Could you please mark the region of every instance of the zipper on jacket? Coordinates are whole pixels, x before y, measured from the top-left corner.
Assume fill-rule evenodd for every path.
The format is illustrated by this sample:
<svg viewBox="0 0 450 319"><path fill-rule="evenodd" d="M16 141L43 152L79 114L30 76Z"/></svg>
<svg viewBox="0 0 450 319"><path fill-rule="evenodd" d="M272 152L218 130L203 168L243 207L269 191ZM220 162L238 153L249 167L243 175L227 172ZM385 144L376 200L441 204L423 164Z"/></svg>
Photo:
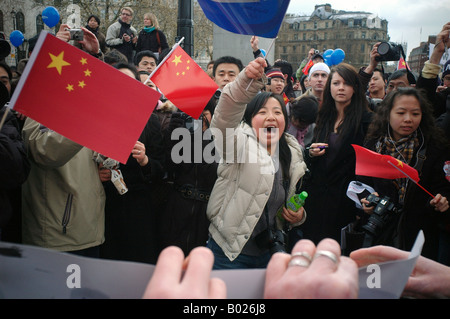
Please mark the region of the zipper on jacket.
<svg viewBox="0 0 450 319"><path fill-rule="evenodd" d="M69 192L67 199L64 212L63 219L62 217L63 234L66 234L66 227L68 224L70 219L72 203L73 199L73 194L70 194Z"/></svg>

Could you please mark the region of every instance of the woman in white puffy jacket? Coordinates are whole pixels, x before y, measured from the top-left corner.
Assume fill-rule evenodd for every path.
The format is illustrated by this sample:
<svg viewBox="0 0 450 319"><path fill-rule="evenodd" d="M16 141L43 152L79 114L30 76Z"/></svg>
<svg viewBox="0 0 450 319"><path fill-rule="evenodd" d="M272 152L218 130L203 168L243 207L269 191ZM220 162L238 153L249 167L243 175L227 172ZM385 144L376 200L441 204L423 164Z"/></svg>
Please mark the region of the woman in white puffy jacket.
<svg viewBox="0 0 450 319"><path fill-rule="evenodd" d="M273 252L283 248L281 238L271 240L269 234L280 235L280 230L303 224L307 214L302 207L297 211L288 210L285 206L286 201L299 189L298 184L306 170L301 148L296 138L286 132L288 118L283 98L279 95L262 91L265 81L264 68L267 62L262 58L257 58L248 65L233 82L229 83L223 90L212 120L211 129L214 136L215 146L221 157L218 169L218 178L213 189L208 205L207 214L211 223L209 228L210 236L207 246L213 251L215 259L214 269L237 268L265 268ZM275 217L280 210L282 218Z"/></svg>

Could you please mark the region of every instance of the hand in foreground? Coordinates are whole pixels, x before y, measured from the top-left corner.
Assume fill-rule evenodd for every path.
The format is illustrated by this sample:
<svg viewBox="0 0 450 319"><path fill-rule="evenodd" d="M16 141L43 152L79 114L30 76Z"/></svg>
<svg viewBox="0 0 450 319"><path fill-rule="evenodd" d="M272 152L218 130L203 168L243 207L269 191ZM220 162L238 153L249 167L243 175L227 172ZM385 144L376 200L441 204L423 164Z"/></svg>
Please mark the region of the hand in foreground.
<svg viewBox="0 0 450 319"><path fill-rule="evenodd" d="M207 247L198 247L192 250L188 257L185 259L182 250L174 245L163 250L159 257L152 277L142 298L177 299L182 299L186 298L193 299L203 299L208 298L213 299L226 298L226 286L224 281L220 279L210 277L214 258L213 254Z"/></svg>
<svg viewBox="0 0 450 319"><path fill-rule="evenodd" d="M402 295L406 297L423 298L450 298L450 268L444 265L419 255L414 269L408 280ZM393 247L385 246L374 246L374 247L359 249L350 253L350 258L354 260L358 265L359 268L371 264L395 260L407 259L410 253Z"/></svg>
<svg viewBox="0 0 450 319"><path fill-rule="evenodd" d="M285 299L289 298L298 299L329 299L333 298L344 299L358 298L358 270L355 262L347 257L340 257L340 247L338 243L331 239L324 239L315 247L314 243L309 240L300 240L293 249L291 255L284 253L277 253L273 255L267 267L264 294L264 298L281 298Z"/></svg>

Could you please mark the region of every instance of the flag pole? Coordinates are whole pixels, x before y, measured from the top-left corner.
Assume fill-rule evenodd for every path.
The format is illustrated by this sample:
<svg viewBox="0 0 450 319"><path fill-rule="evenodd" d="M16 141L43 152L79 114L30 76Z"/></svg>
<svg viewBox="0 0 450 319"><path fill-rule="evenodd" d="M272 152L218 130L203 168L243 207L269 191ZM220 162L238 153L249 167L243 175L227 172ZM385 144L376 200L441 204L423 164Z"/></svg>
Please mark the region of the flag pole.
<svg viewBox="0 0 450 319"><path fill-rule="evenodd" d="M418 186L433 198L435 198L435 196L433 195L423 187L419 184L406 173L402 170L399 168L394 164L388 160L387 162L401 172L405 175L411 180Z"/></svg>
<svg viewBox="0 0 450 319"><path fill-rule="evenodd" d="M267 49L266 56L266 58L269 54L269 53L271 50L274 43L277 38L276 36L275 38L273 38L268 50ZM253 81L253 78L248 85L246 89L247 92L249 88Z"/></svg>
<svg viewBox="0 0 450 319"><path fill-rule="evenodd" d="M7 105L5 108L5 112L0 122L0 132L3 126L5 121L10 109Z"/></svg>
<svg viewBox="0 0 450 319"><path fill-rule="evenodd" d="M158 65L153 71L147 78L144 83L145 84L147 84L150 79L155 72L160 68L169 57L176 48L184 41L184 37L182 37L179 42L175 43L171 50Z"/></svg>

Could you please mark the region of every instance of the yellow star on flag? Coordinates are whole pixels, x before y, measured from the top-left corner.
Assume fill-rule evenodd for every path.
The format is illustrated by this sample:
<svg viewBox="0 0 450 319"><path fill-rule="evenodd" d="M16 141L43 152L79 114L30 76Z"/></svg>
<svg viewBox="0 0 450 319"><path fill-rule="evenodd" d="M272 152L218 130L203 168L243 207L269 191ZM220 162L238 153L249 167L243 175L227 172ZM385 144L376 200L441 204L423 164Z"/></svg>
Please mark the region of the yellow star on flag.
<svg viewBox="0 0 450 319"><path fill-rule="evenodd" d="M78 84L79 87L84 88L86 85L84 81L79 81Z"/></svg>
<svg viewBox="0 0 450 319"><path fill-rule="evenodd" d="M74 90L73 85L69 84L68 84L66 88L69 92L73 91Z"/></svg>
<svg viewBox="0 0 450 319"><path fill-rule="evenodd" d="M81 58L80 63L83 65L87 64L87 59L85 58Z"/></svg>
<svg viewBox="0 0 450 319"><path fill-rule="evenodd" d="M63 51L57 56L56 56L50 53L49 54L52 61L47 67L48 68L56 68L59 74L61 75L62 67L65 66L72 65L66 61L64 61L64 51Z"/></svg>
<svg viewBox="0 0 450 319"><path fill-rule="evenodd" d="M181 55L177 56L175 55L174 61L173 59L171 62L175 63L176 67L178 64L178 63L182 63L181 59Z"/></svg>
<svg viewBox="0 0 450 319"><path fill-rule="evenodd" d="M89 76L90 77L92 72L88 69L87 68L84 72L85 76Z"/></svg>
<svg viewBox="0 0 450 319"><path fill-rule="evenodd" d="M397 159L397 166L399 166L403 167L403 162Z"/></svg>

